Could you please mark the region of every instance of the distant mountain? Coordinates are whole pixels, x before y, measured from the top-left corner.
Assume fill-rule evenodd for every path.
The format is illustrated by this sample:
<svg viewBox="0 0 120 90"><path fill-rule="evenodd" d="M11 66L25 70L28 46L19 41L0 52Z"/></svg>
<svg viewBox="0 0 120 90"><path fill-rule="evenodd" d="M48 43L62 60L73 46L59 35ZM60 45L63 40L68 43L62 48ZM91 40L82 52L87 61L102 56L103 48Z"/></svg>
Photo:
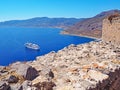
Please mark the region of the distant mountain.
<svg viewBox="0 0 120 90"><path fill-rule="evenodd" d="M85 19L81 21L70 27L63 31L63 33L70 34L80 35L87 36L95 37L100 38L102 33L102 22L104 18L111 15L116 13L120 13L120 10L109 10L111 11L106 11L99 14L91 18Z"/></svg>
<svg viewBox="0 0 120 90"><path fill-rule="evenodd" d="M0 27L40 27L55 28L65 28L75 24L76 23L84 19L69 18L55 18L41 17L36 17L38 18L34 18L25 20L12 20L10 21L0 22Z"/></svg>

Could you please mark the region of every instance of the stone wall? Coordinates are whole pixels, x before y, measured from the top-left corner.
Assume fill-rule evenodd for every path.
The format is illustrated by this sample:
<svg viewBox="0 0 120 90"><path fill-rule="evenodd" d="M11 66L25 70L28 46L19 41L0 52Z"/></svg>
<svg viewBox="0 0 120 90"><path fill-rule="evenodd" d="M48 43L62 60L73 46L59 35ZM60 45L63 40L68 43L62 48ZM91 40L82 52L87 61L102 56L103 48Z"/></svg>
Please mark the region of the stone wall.
<svg viewBox="0 0 120 90"><path fill-rule="evenodd" d="M103 22L102 35L102 39L105 41L110 41L115 44L119 45L120 43L120 15L116 14L117 15L112 15L104 19Z"/></svg>

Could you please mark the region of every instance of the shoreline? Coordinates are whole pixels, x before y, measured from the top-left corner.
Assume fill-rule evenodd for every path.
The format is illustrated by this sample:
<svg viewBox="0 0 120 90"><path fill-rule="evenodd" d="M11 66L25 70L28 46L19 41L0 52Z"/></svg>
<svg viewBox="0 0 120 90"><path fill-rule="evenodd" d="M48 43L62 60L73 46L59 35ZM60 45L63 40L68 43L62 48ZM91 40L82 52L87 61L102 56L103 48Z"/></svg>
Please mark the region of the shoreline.
<svg viewBox="0 0 120 90"><path fill-rule="evenodd" d="M83 35L71 34L64 31L61 31L60 34L66 35L75 36L84 37L93 39L97 40L101 40L101 38L99 38L88 36Z"/></svg>

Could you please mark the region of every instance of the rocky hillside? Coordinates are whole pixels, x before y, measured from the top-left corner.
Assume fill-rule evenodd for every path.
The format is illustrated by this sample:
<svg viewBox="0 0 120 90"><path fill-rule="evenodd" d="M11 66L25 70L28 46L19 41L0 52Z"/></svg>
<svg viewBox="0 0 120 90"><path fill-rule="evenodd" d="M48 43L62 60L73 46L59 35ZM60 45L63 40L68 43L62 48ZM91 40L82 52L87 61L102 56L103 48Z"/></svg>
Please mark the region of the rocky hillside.
<svg viewBox="0 0 120 90"><path fill-rule="evenodd" d="M67 29L62 32L62 33L67 34L72 34L79 35L88 36L100 38L102 34L102 23L103 19L107 16L109 16L116 13L120 13L120 10L109 10L111 11L106 11L99 14L91 18L85 19L83 21L79 22Z"/></svg>
<svg viewBox="0 0 120 90"><path fill-rule="evenodd" d="M0 67L0 90L119 90L120 86L120 46L115 46L111 43L104 42L100 41L101 42L92 42L85 44L74 46L76 45L71 45L57 52L51 52L43 56L38 56L35 61L20 63L22 62L17 62L5 67L3 66Z"/></svg>
<svg viewBox="0 0 120 90"><path fill-rule="evenodd" d="M38 18L34 18L25 20L14 20L2 22L0 22L0 27L38 27L53 28L65 28L75 24L76 23L84 19L69 18L55 18L41 17L36 17Z"/></svg>
<svg viewBox="0 0 120 90"><path fill-rule="evenodd" d="M118 45L120 45L120 14L114 14L116 15L112 15L108 17L105 19L104 18L103 25L103 30L102 39L106 41L109 41ZM112 33L111 34L111 32L112 32Z"/></svg>
<svg viewBox="0 0 120 90"><path fill-rule="evenodd" d="M118 15L112 15L105 19L103 23L103 29L106 31L102 34L106 36L103 39L103 41L94 41L89 43L78 45L70 45L57 52L53 51L45 55L36 57L36 60L27 62L18 62L11 64L8 66L0 66L0 90L119 90L120 88L120 44L117 45L115 43L119 41L118 40L119 34L119 24L120 19ZM109 32L109 28L112 34L103 34L108 30ZM107 38L111 38L111 35L116 37L110 40ZM113 43L113 41L117 41L114 43Z"/></svg>

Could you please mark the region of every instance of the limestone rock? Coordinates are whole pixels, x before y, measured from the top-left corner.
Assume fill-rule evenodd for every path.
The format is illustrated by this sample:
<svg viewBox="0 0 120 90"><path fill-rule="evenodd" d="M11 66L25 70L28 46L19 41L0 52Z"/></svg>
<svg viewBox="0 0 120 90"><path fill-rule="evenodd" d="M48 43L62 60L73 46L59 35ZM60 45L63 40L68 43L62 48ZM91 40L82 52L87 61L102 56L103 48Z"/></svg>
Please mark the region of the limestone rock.
<svg viewBox="0 0 120 90"><path fill-rule="evenodd" d="M31 89L32 83L32 82L27 80L23 82L21 86L22 86L22 90L33 90Z"/></svg>
<svg viewBox="0 0 120 90"><path fill-rule="evenodd" d="M60 87L56 90L76 90L71 86L62 86L64 87Z"/></svg>
<svg viewBox="0 0 120 90"><path fill-rule="evenodd" d="M10 90L10 87L8 83L4 81L0 81L0 90Z"/></svg>
<svg viewBox="0 0 120 90"><path fill-rule="evenodd" d="M98 82L104 80L108 78L108 75L102 73L98 71L93 70L89 70L91 71L88 71L88 76L89 74L90 78L96 80Z"/></svg>
<svg viewBox="0 0 120 90"><path fill-rule="evenodd" d="M104 41L108 41L109 43L109 41L115 44L120 45L120 15L116 14L112 15L107 18L103 20L103 25L102 38Z"/></svg>
<svg viewBox="0 0 120 90"><path fill-rule="evenodd" d="M51 82L43 82L35 84L34 86L41 90L53 90L53 87L56 86L54 82L50 81Z"/></svg>
<svg viewBox="0 0 120 90"><path fill-rule="evenodd" d="M23 90L21 84L15 83L17 84L11 84L10 86L10 90Z"/></svg>
<svg viewBox="0 0 120 90"><path fill-rule="evenodd" d="M15 63L10 66L13 70L14 68L17 73L18 74L22 76L27 80L32 80L38 76L38 71L36 69L29 65L22 63Z"/></svg>

